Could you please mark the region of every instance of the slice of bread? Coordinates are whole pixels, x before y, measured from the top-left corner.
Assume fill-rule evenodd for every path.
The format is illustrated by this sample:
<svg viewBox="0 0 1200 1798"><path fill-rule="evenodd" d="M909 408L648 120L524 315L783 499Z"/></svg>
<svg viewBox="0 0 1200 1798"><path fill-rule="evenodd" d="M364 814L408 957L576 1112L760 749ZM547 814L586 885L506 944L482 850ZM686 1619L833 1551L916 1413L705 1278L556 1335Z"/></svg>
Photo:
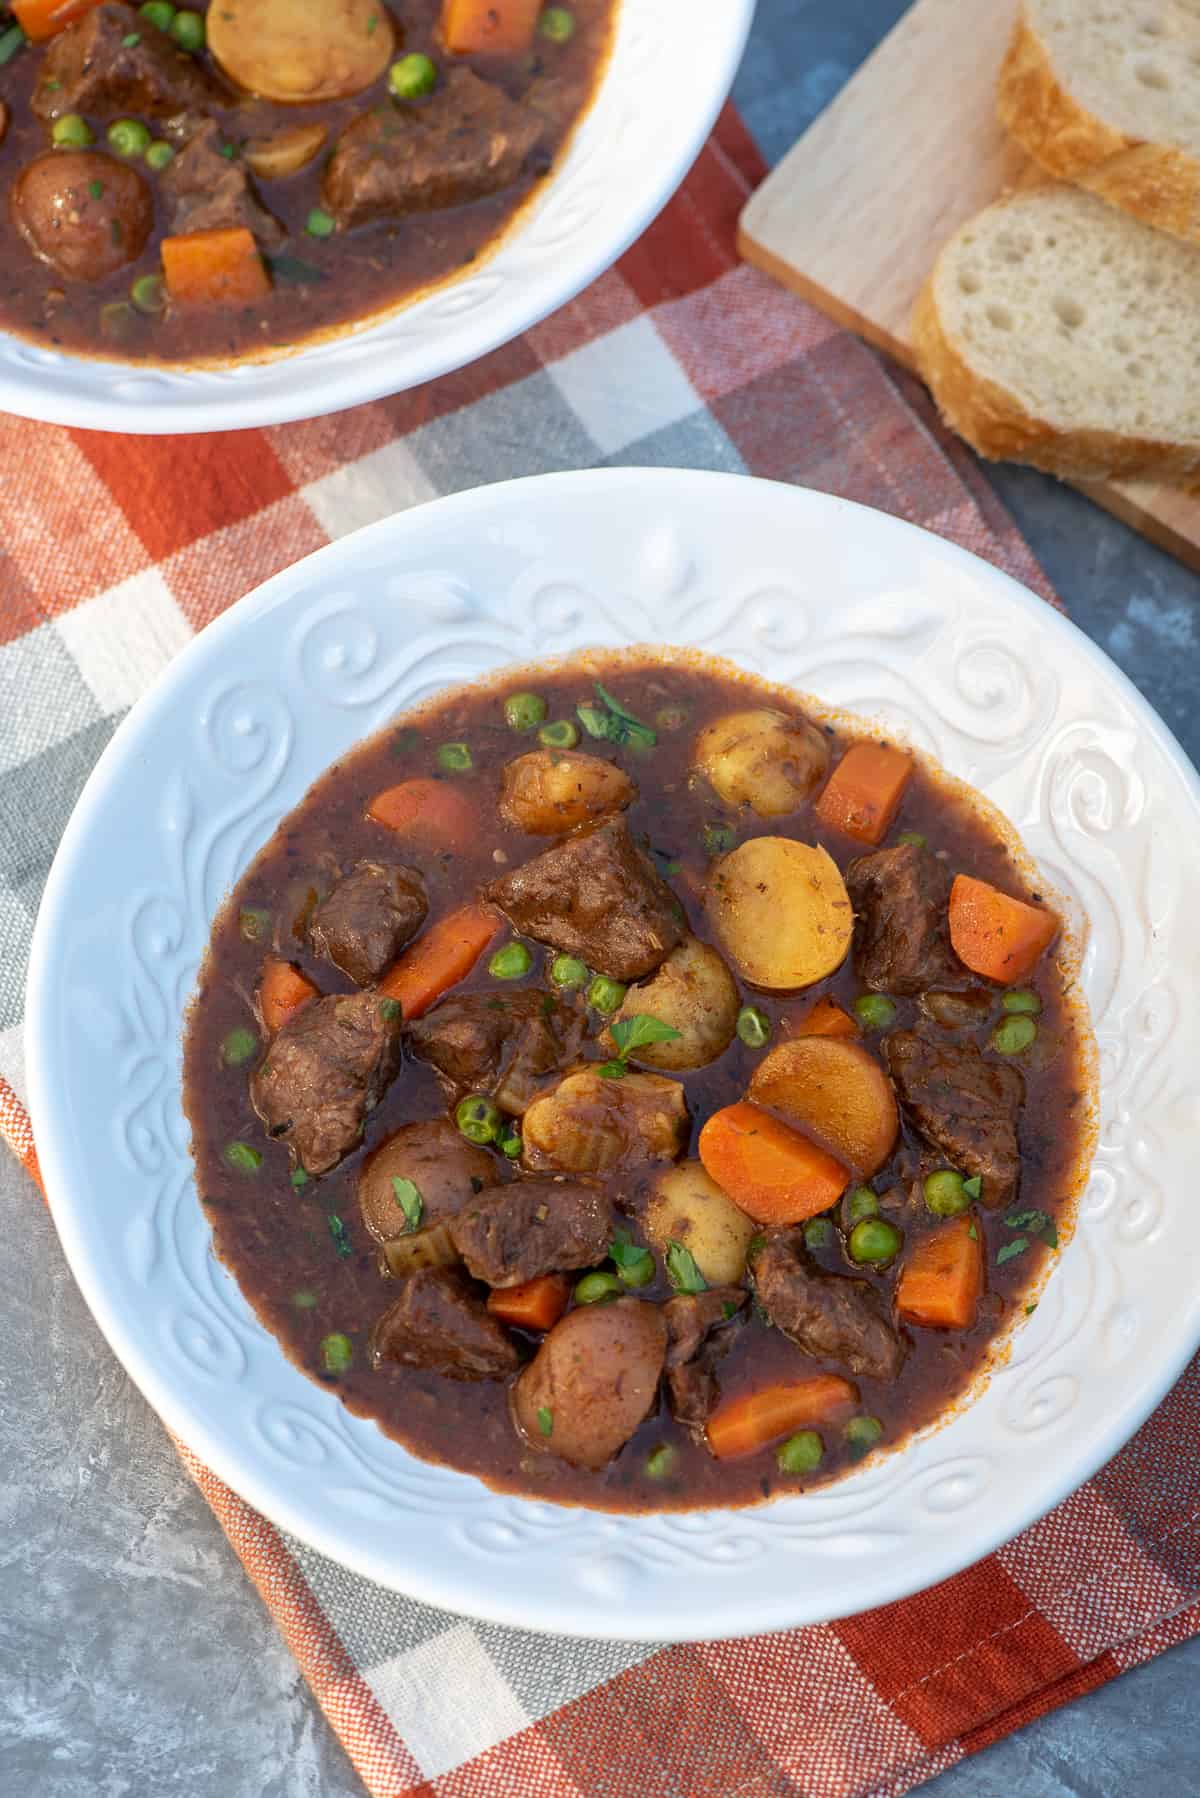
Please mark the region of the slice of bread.
<svg viewBox="0 0 1200 1798"><path fill-rule="evenodd" d="M1200 243L1200 4L1189 0L1022 0L1022 10L1001 73L997 103L1001 123L1048 173L1076 183L1160 229Z"/></svg>
<svg viewBox="0 0 1200 1798"><path fill-rule="evenodd" d="M1011 195L969 220L944 248L914 310L912 334L919 366L947 422L985 457L1017 459L1070 479L1148 478L1187 483L1200 469L1200 252L1138 222L1077 188L1055 183Z"/></svg>

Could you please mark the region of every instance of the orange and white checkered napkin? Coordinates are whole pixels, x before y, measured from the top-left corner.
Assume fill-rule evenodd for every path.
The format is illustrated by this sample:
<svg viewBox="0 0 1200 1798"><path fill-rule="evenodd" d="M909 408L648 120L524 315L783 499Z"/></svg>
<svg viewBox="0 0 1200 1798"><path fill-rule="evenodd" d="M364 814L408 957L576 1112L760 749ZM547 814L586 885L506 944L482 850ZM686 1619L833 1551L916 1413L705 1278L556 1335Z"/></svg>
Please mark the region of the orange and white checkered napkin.
<svg viewBox="0 0 1200 1798"><path fill-rule="evenodd" d="M116 722L192 635L253 585L333 537L436 494L525 473L606 463L693 465L751 472L820 487L910 518L976 551L1052 598L1031 555L966 456L941 436L919 393L827 321L736 262L735 218L761 166L735 116L728 112L677 200L613 271L522 340L431 386L324 420L221 437L129 440L0 420L0 1128L36 1178L36 1154L20 1097L22 988L32 922L49 863L73 802ZM656 1648L542 1638L434 1611L374 1587L279 1533L180 1448L372 1795L402 1798L856 1798L905 1792L970 1752L1200 1630L1200 1363L1195 1364L1135 1440L1083 1490L999 1553L925 1595L835 1624L732 1643Z"/></svg>

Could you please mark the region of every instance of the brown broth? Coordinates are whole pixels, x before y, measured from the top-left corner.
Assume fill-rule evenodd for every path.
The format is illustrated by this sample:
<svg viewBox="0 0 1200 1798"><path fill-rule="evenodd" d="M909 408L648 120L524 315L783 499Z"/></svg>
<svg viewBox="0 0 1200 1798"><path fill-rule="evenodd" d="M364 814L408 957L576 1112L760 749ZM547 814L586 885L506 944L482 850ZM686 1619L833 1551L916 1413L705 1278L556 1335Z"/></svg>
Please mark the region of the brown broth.
<svg viewBox="0 0 1200 1798"><path fill-rule="evenodd" d="M267 300L250 307L170 309L158 317L124 315L119 338L102 325L103 308L126 300L137 277L160 272L160 246L166 231L161 205L154 230L140 258L100 282L69 282L35 258L14 225L6 197L24 166L51 148L50 126L29 110L43 50L31 45L0 69L0 101L9 108L10 124L0 148L0 327L51 348L136 361L192 362L262 355L388 311L462 272L493 247L553 167L592 96L608 53L616 0L571 0L577 28L565 46L538 39L536 50L523 57L456 58L518 100L536 92L548 125L536 168L495 196L445 210L374 222L323 240L305 233L305 222L319 205L325 154L291 177L256 183L263 202L288 229L284 261L273 251L273 289ZM390 104L385 78L352 98L315 105L278 105L228 92L228 103L208 109L232 146L287 125L318 121L328 126L328 145L355 119L375 106ZM408 0L402 9L392 8L399 54L423 52L444 63L436 32L441 0ZM88 120L103 151L107 120ZM218 81L223 78L205 51L196 58ZM138 162L153 191L159 178ZM164 134L160 121L145 120L156 137ZM0 4L0 29L9 23Z"/></svg>
<svg viewBox="0 0 1200 1798"><path fill-rule="evenodd" d="M219 916L188 1022L184 1074L198 1184L220 1257L292 1360L421 1457L462 1468L500 1490L619 1511L743 1504L820 1484L846 1471L851 1458L837 1431L825 1432L826 1456L819 1474L801 1479L780 1474L772 1450L720 1464L677 1427L662 1401L614 1462L597 1474L525 1450L511 1426L504 1381L463 1382L393 1365L372 1371L366 1354L370 1327L396 1293L380 1276L377 1251L358 1219L354 1187L362 1158L403 1123L443 1115L446 1101L431 1068L409 1060L367 1125L362 1147L327 1178L293 1191L284 1149L266 1138L247 1097L247 1069L223 1070L219 1046L230 1029L247 1023L263 950L238 932L243 906L290 913L310 882L327 887L332 869L371 855L416 862L427 877L431 918L473 898L503 857L514 866L548 845L501 824L494 809L503 764L534 744L506 727L501 702L512 681L456 691L363 744L323 776L263 849ZM637 717L651 721L664 707L686 709L686 727L660 733L656 750L638 755L584 738L580 746L621 762L640 786L628 819L667 874L696 934L711 941L701 897L709 861L701 839L705 824L727 823L743 837L775 833L824 844L842 869L865 849L822 825L810 806L768 822L720 804L705 783L688 779L689 750L696 731L710 718L757 701L779 704L779 691L703 663L588 659L586 663L523 671L518 687L532 686L547 699L550 717L574 717L597 672ZM1028 1086L1020 1133L1023 1168L1019 1205L1051 1214L1065 1238L1090 1154L1093 1133L1092 1042L1066 952L1044 957L1030 981L1043 1001L1037 1044L1019 1060ZM1035 1238L1023 1255L998 1265L997 1252L1015 1237L1000 1213L975 1208L986 1246L987 1288L974 1329L960 1334L909 1329L910 1353L895 1384L859 1377L862 1410L882 1421L886 1450L945 1414L986 1371L990 1355L1040 1287L1050 1256ZM1014 840L973 796L920 763L888 840L918 830L949 864L1034 901L1038 896ZM435 747L450 740L470 743L475 771L455 779L477 799L486 827L454 854L421 857L364 815L373 794L409 776L436 772ZM718 1370L723 1399L777 1379L826 1369L756 1315L740 1329ZM715 1063L683 1075L694 1135L711 1112L741 1097L761 1054L736 1041ZM893 1157L872 1183L911 1244L937 1221L902 1195L922 1147L905 1125ZM826 992L848 1008L864 988L849 960L829 979L788 997L743 990L772 1020L774 1042ZM355 1363L341 1379L319 1373L319 1343L332 1330L352 1338ZM353 990L349 982L289 937L282 948L323 991ZM831 1271L859 1274L889 1295L897 1270L850 1269L839 1239L817 1258ZM264 1161L254 1176L231 1171L221 1149L235 1138L256 1144ZM662 1442L679 1451L671 1479L655 1482L644 1473L647 1455ZM634 1236L642 1176L612 1179L612 1197L630 1212ZM861 735L839 724L826 724L833 758ZM348 1228L352 1253L340 1257L327 1224L332 1213ZM495 987L483 957L459 992ZM536 946L528 984L543 985L551 953ZM896 1028L916 1020L916 1001L898 999ZM661 1270L639 1297L670 1298ZM297 1290L316 1295L312 1309L296 1308ZM985 986L964 972L961 989Z"/></svg>

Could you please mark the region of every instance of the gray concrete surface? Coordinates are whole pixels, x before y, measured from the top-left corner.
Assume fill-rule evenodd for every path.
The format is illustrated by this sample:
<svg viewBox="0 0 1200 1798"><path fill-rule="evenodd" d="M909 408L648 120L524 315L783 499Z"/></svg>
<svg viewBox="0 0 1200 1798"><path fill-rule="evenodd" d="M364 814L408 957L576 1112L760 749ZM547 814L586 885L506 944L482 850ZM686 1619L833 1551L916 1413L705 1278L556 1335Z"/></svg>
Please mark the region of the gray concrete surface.
<svg viewBox="0 0 1200 1798"><path fill-rule="evenodd" d="M115 1364L74 1288L46 1214L23 1173L0 1154L0 1159L0 1465L0 1793L25 1798L360 1798L361 1788L202 1499L183 1473L159 1425ZM1200 757L1200 722L1193 704L1200 614L1200 581L1068 492L1035 475L1005 469L995 481L1081 626L1106 648L1150 697L1196 759ZM1193 1642L995 1746L924 1788L934 1798L1100 1798L1126 1792L1188 1794L1200 1789L1200 1723L1194 1698L1200 1676L1200 1643ZM759 16L736 94L767 156L780 156L903 9L903 0L760 0Z"/></svg>

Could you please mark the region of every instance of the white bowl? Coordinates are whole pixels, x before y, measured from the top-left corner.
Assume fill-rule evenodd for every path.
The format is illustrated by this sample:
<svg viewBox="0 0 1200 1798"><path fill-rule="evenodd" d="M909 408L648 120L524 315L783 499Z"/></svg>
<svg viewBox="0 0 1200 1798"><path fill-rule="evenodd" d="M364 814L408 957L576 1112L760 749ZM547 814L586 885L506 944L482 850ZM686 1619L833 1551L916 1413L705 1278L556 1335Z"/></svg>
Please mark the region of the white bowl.
<svg viewBox="0 0 1200 1798"><path fill-rule="evenodd" d="M55 424L132 433L183 433L273 425L320 415L408 389L479 358L528 329L595 279L641 234L675 191L701 148L732 83L752 18L755 0L722 0L698 8L693 0L620 0L612 56L598 92L560 167L496 252L473 272L378 322L269 361L206 369L150 366L64 355L0 331L0 409Z"/></svg>
<svg viewBox="0 0 1200 1798"><path fill-rule="evenodd" d="M707 1638L809 1623L899 1598L971 1564L1065 1496L1115 1451L1166 1391L1200 1341L1193 1191L1200 973L1191 879L1200 824L1200 782L1159 719L1103 654L1047 605L966 552L894 519L815 492L699 472L615 470L542 477L455 495L375 525L285 571L203 631L121 726L88 783L55 860L38 921L29 983L28 1052L33 1119L50 1202L74 1274L109 1341L153 1406L221 1477L283 1528L358 1571L431 1603L526 1627L622 1638ZM451 683L540 655L648 641L695 646L893 724L1006 811L1053 886L1082 903L1091 922L1082 972L1103 1058L1102 1137L1076 1231L1005 1365L952 1421L825 1490L750 1510L621 1518L495 1495L471 1477L420 1462L290 1365L215 1259L193 1182L180 1096L180 1023L218 903L280 819L331 761L402 709Z"/></svg>

